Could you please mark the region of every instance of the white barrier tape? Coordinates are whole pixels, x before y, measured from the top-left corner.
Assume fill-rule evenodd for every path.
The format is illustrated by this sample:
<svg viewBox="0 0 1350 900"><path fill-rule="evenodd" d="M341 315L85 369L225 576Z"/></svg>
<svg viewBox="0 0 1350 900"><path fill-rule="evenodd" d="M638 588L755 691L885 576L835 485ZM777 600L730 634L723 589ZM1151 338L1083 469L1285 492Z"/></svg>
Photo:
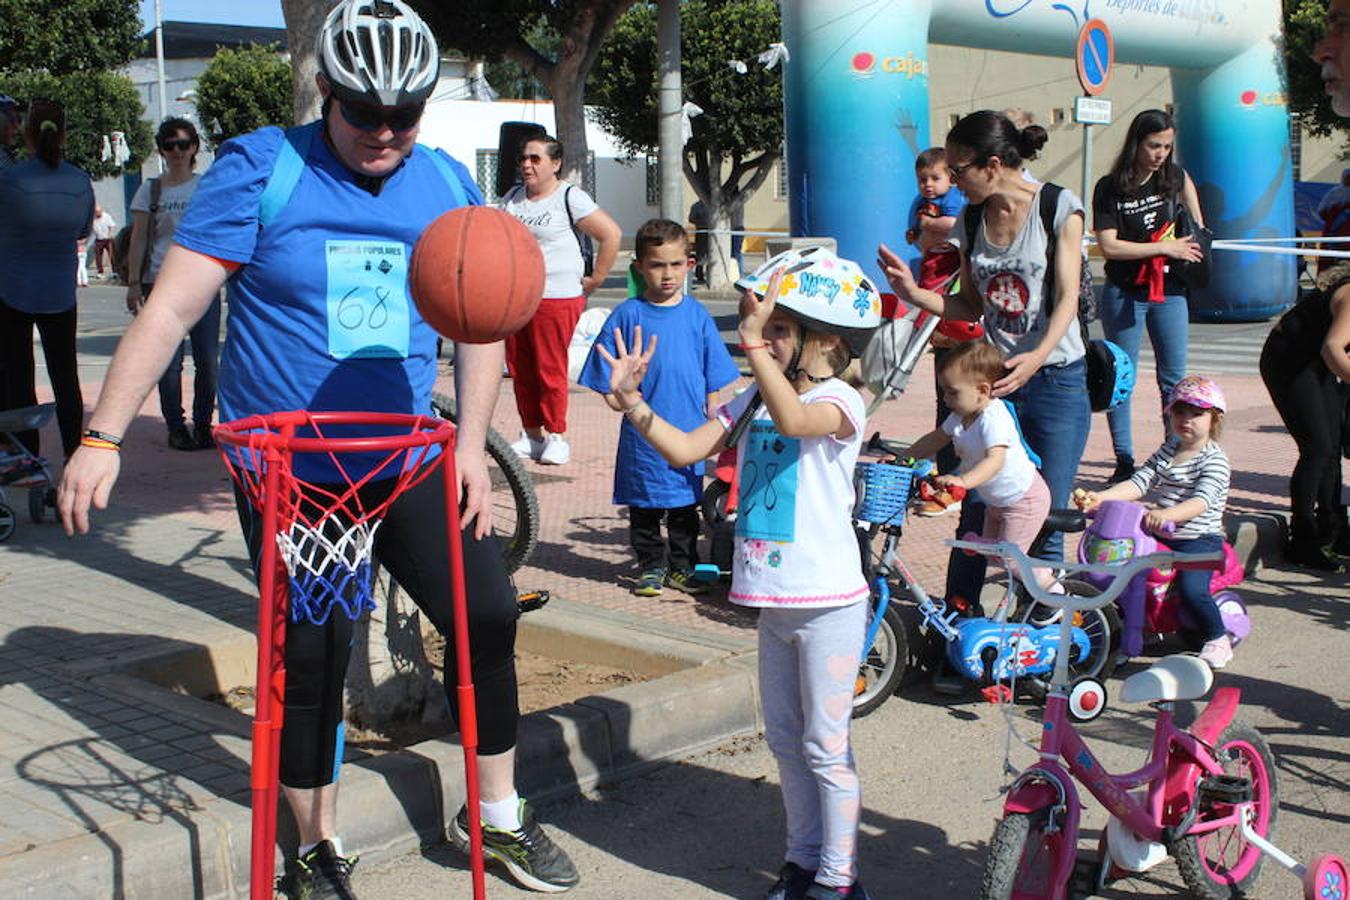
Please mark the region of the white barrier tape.
<svg viewBox="0 0 1350 900"><path fill-rule="evenodd" d="M1307 257L1344 259L1350 259L1350 251L1340 250L1325 250L1310 248L1266 246L1255 245L1243 240L1214 240L1211 245L1211 249L1218 250L1237 251L1278 255L1289 255Z"/></svg>
<svg viewBox="0 0 1350 900"><path fill-rule="evenodd" d="M1323 237L1311 236L1245 238L1239 239L1222 239L1222 242L1251 244L1264 243L1321 244L1333 244L1350 243L1350 236L1329 236Z"/></svg>

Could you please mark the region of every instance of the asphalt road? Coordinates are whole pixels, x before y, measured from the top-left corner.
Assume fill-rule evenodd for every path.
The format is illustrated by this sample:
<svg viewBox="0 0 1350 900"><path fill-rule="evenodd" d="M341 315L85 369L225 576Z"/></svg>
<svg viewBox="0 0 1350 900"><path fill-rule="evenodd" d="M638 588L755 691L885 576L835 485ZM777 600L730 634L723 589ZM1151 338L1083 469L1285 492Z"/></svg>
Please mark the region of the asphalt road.
<svg viewBox="0 0 1350 900"><path fill-rule="evenodd" d="M740 740L573 800L544 806L540 815L550 832L572 855L582 874L582 885L568 895L576 900L613 900L617 898L760 898L781 861L782 815L773 760L760 740ZM896 697L854 726L855 749L865 791L860 856L863 879L873 897L936 900L977 896L990 834L999 811L1005 732L1001 710L983 703L951 700L922 688ZM1241 589L1253 608L1254 633L1218 684L1240 686L1244 697L1239 717L1263 730L1276 756L1281 806L1275 842L1304 861L1320 851L1350 852L1350 686L1343 663L1350 649L1350 582L1269 569ZM354 883L361 896L418 900L470 897L470 881L460 853L443 844L376 865L360 865ZM1149 708L1115 704L1084 733L1106 767L1130 771L1142 764L1151 731ZM1114 885L1102 897L1147 900L1185 895L1176 867L1168 861L1151 874ZM1253 896L1262 900L1302 896L1294 878L1269 864ZM1094 848L1105 814L1089 799L1080 847ZM489 898L535 897L488 869ZM1035 735L1034 709L1022 705L1013 714L1023 734ZM1193 719L1201 705L1181 703L1182 721ZM1029 749L1012 754L1019 767L1032 761Z"/></svg>

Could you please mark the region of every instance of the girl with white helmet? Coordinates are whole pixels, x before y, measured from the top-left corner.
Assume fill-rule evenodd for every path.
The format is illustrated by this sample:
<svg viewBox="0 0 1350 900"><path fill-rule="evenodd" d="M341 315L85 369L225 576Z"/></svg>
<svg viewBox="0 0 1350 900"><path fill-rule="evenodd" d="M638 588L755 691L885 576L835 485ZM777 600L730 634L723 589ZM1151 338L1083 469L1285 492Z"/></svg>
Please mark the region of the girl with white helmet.
<svg viewBox="0 0 1350 900"><path fill-rule="evenodd" d="M1176 527L1170 536L1159 540L1169 548L1181 553L1218 553L1224 541L1223 517L1231 475L1229 460L1217 441L1221 434L1226 405L1225 395L1217 383L1207 377L1191 375L1180 380L1172 389L1165 409L1170 437L1131 477L1097 493L1075 491L1075 502L1086 511L1106 500L1138 500L1151 493L1156 506L1145 517L1145 526L1155 531L1170 522ZM1232 644L1210 589L1211 569L1178 569L1177 582L1183 609L1189 614L1204 642L1199 657L1215 669L1224 668L1233 657Z"/></svg>
<svg viewBox="0 0 1350 900"><path fill-rule="evenodd" d="M611 367L610 390L635 428L674 466L685 466L734 445L737 449L740 492L730 600L759 610L759 672L767 741L778 762L787 817L787 859L766 898L866 898L857 876L856 846L861 790L848 739L855 676L864 638L868 594L852 526L853 471L862 442L865 412L860 394L837 377L851 361L851 345L880 324L879 291L855 264L819 247L781 254L741 281L740 338L756 384L719 409L714 419L686 433L657 416L642 398L642 380L658 344L653 337L644 348L641 332L615 334L616 354L599 349Z"/></svg>

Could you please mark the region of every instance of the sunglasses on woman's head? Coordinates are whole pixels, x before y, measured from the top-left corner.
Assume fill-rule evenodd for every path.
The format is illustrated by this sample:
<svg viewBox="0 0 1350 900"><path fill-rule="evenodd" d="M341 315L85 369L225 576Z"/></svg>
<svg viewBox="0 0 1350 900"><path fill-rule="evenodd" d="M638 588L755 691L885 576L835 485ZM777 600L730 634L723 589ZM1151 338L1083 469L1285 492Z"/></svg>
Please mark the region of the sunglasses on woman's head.
<svg viewBox="0 0 1350 900"><path fill-rule="evenodd" d="M393 107L381 107L350 103L339 101L338 105L341 116L349 126L365 132L373 132L379 130L382 125L387 125L393 132L406 132L415 127L422 117L425 103Z"/></svg>
<svg viewBox="0 0 1350 900"><path fill-rule="evenodd" d="M171 139L160 142L160 149L166 151L176 150L179 151L188 151L194 146L194 142L189 139Z"/></svg>

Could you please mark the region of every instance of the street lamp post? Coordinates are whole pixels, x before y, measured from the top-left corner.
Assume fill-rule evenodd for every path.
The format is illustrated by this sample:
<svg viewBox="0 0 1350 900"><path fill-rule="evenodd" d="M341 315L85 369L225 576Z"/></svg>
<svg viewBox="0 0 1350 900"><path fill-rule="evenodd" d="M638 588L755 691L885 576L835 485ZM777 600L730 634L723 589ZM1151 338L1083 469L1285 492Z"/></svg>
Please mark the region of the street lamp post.
<svg viewBox="0 0 1350 900"><path fill-rule="evenodd" d="M161 122L168 117L167 92L164 59L163 26L163 7L162 0L155 0L155 37L159 106L159 118ZM159 156L159 168L162 175L164 169L164 162L163 157Z"/></svg>
<svg viewBox="0 0 1350 900"><path fill-rule="evenodd" d="M659 81L658 101L660 197L661 217L678 222L683 221L683 158L682 119L681 32L679 0L661 0L658 15L658 47Z"/></svg>

